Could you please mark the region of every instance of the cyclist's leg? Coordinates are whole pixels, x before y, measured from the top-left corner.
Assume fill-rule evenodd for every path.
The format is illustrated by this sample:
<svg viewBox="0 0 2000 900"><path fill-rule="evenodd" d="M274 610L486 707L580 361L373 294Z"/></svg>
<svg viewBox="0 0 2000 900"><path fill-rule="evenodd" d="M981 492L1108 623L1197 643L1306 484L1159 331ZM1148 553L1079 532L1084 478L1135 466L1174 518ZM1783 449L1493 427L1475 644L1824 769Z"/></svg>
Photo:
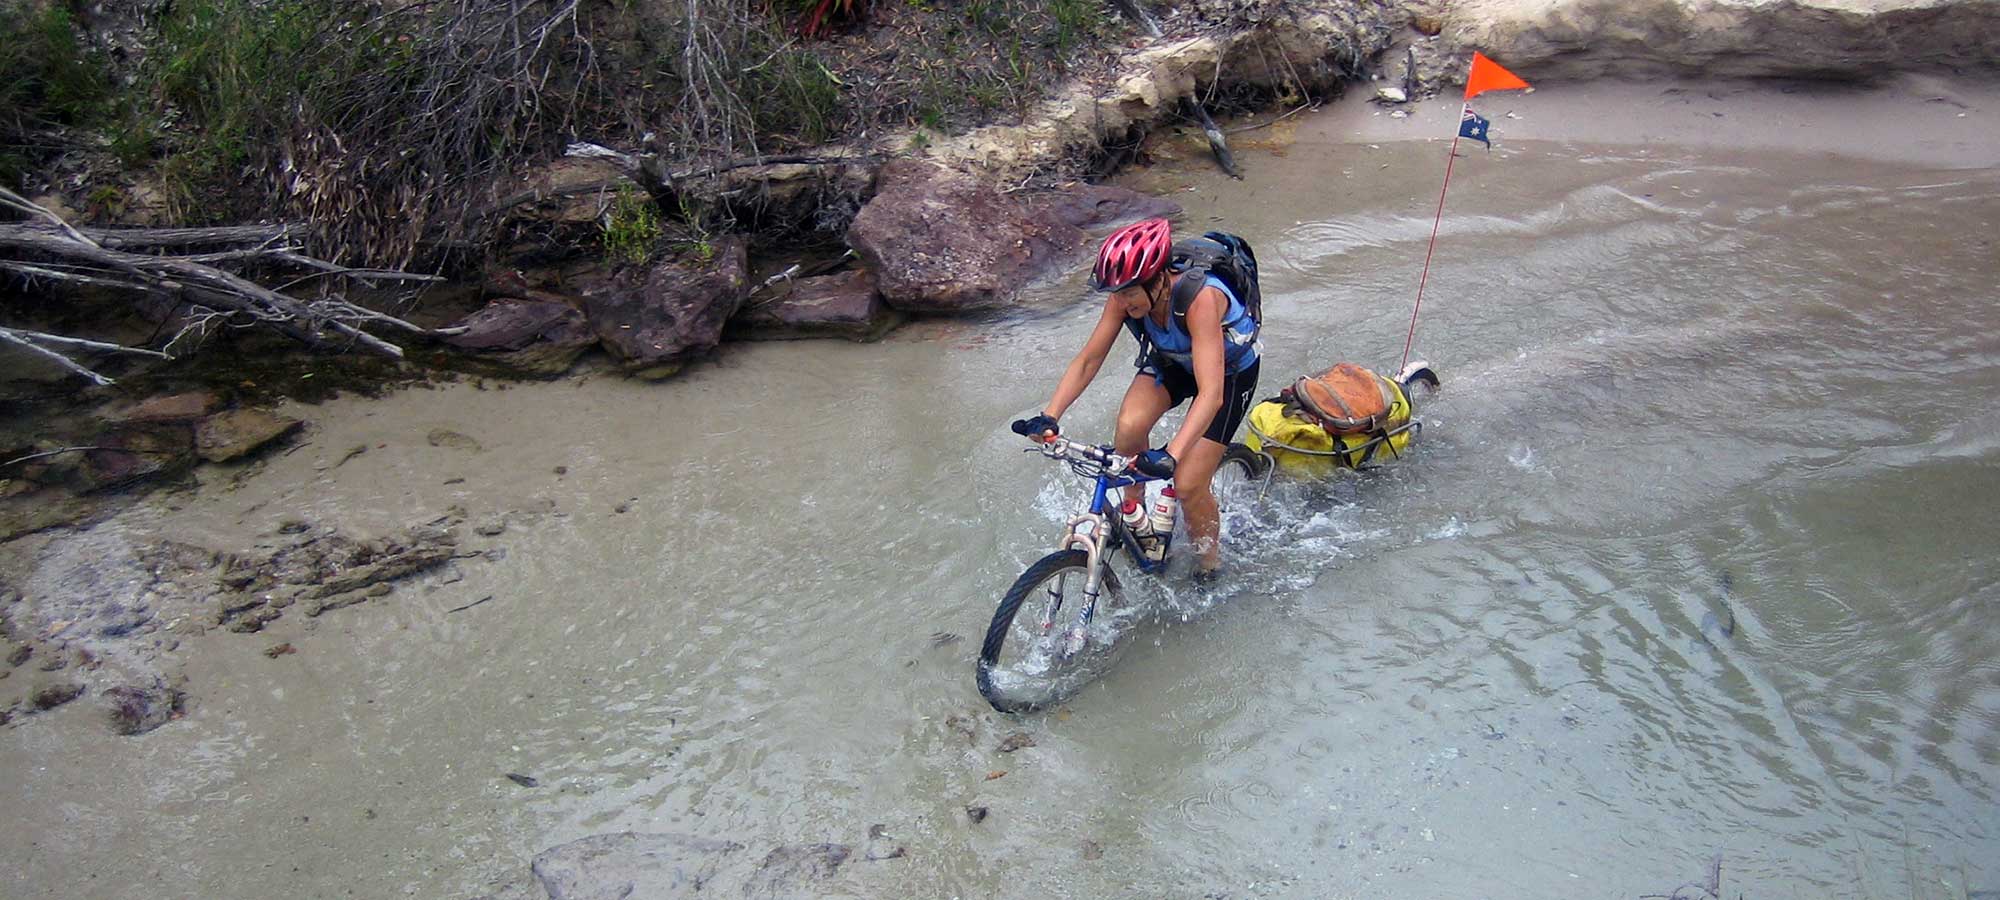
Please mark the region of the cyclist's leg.
<svg viewBox="0 0 2000 900"><path fill-rule="evenodd" d="M1199 568L1205 572L1219 567L1219 512L1217 502L1211 490L1211 482L1227 446L1205 437L1198 441L1185 460L1177 460L1174 484L1189 534L1199 558Z"/></svg>
<svg viewBox="0 0 2000 900"><path fill-rule="evenodd" d="M1199 568L1206 573L1219 567L1219 541L1220 519L1216 500L1211 489L1211 482L1230 441L1252 405L1261 364L1254 362L1243 371L1228 375L1223 386L1225 393L1223 405L1187 459L1177 461L1175 485L1189 533L1199 557Z"/></svg>
<svg viewBox="0 0 2000 900"><path fill-rule="evenodd" d="M1121 404L1114 436L1114 451L1121 455L1132 456L1148 448L1151 429L1164 413L1179 402L1152 371L1141 369L1135 376ZM1143 486L1134 485L1123 489L1126 501L1138 501L1143 499Z"/></svg>

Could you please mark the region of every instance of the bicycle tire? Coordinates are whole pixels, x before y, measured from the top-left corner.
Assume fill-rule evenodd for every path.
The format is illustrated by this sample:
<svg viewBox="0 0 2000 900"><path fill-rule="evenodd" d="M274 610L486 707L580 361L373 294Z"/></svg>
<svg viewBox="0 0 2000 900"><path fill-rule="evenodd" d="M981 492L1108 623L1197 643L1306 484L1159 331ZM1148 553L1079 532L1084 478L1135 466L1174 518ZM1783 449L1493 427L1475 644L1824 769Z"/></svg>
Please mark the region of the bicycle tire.
<svg viewBox="0 0 2000 900"><path fill-rule="evenodd" d="M1217 502L1226 535L1241 536L1254 528L1261 516L1263 493L1268 484L1271 461L1267 456L1239 443L1231 443L1226 449L1211 482L1211 490Z"/></svg>
<svg viewBox="0 0 2000 900"><path fill-rule="evenodd" d="M1233 465L1240 466L1244 475L1253 480L1262 480L1272 462L1269 457L1251 449L1247 445L1240 443L1232 443L1227 446L1217 470Z"/></svg>
<svg viewBox="0 0 2000 900"><path fill-rule="evenodd" d="M1025 603L1036 595L1051 578L1073 571L1080 580L1088 576L1089 556L1084 550L1068 549L1051 553L1029 566L1007 590L995 611L984 639L976 669L976 682L983 697L998 711L1007 713L1026 712L1043 707L1058 699L1060 685L1052 684L1047 696L1024 699L1011 698L994 683L993 673L1008 639L1016 617ZM1117 596L1118 587L1114 573L1106 565L1099 609L1102 613L1106 601ZM1062 610L1073 614L1066 597ZM1066 624L1068 617L1057 619L1059 625ZM1075 595L1080 600L1082 592L1080 586Z"/></svg>

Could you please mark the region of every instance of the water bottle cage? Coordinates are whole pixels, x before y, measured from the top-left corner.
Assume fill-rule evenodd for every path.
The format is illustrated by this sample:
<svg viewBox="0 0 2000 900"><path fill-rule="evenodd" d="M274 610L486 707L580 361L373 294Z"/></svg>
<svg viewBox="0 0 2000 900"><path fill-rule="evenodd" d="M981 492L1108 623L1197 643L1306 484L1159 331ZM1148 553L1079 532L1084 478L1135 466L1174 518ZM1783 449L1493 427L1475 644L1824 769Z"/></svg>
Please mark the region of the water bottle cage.
<svg viewBox="0 0 2000 900"><path fill-rule="evenodd" d="M1143 570L1149 570L1163 561L1170 546L1172 535L1171 531L1162 534L1148 516L1143 517L1136 523L1125 522L1121 515L1119 520L1121 529L1130 546L1132 555Z"/></svg>

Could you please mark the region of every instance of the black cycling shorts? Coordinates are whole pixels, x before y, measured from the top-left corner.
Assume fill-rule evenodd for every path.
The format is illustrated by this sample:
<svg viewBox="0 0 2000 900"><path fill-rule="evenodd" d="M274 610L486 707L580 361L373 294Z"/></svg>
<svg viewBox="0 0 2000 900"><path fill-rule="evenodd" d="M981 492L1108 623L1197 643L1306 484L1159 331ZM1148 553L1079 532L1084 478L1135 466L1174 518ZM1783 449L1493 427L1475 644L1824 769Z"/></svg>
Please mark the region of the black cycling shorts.
<svg viewBox="0 0 2000 900"><path fill-rule="evenodd" d="M1224 446L1229 443L1254 404L1261 359L1239 372L1225 375L1223 386L1224 402L1202 436ZM1160 360L1143 366L1138 370L1142 374L1151 375L1168 391L1173 408L1198 394L1197 380L1192 372L1171 361Z"/></svg>

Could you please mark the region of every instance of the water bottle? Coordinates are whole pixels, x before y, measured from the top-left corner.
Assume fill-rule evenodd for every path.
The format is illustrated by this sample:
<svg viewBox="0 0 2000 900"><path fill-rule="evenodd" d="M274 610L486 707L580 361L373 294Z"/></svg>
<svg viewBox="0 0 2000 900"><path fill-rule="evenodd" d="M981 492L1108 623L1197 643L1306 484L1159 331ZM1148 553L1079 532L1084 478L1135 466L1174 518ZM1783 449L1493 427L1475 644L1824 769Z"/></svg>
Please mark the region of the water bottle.
<svg viewBox="0 0 2000 900"><path fill-rule="evenodd" d="M1120 510L1121 519L1127 531L1135 538L1148 536L1152 534L1151 520L1144 504L1137 500L1122 503Z"/></svg>
<svg viewBox="0 0 2000 900"><path fill-rule="evenodd" d="M1171 485L1162 490L1150 513L1150 528L1158 539L1145 549L1147 557L1156 561L1164 558L1169 540L1173 532L1178 503L1175 491Z"/></svg>

